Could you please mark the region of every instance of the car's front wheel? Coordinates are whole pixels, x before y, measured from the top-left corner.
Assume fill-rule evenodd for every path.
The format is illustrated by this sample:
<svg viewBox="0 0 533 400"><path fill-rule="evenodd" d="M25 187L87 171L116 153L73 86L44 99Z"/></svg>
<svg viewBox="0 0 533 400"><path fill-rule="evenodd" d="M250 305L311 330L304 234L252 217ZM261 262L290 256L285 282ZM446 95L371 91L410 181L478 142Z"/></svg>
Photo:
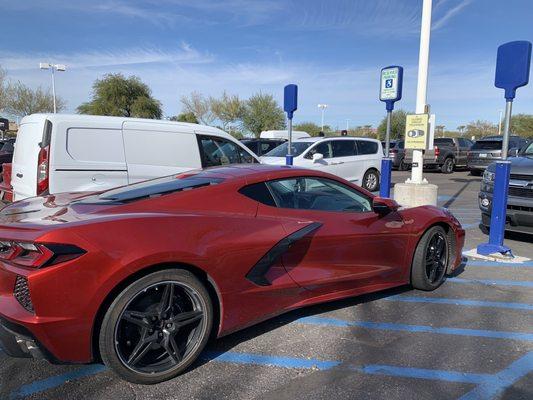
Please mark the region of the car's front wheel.
<svg viewBox="0 0 533 400"><path fill-rule="evenodd" d="M448 237L442 226L434 226L426 231L423 235L418 244L413 259L411 274L411 283L414 288L429 291L433 290L440 286L444 280L449 260L449 244Z"/></svg>
<svg viewBox="0 0 533 400"><path fill-rule="evenodd" d="M208 292L202 283L189 271L175 269L154 272L139 279L123 290L112 303L103 319L99 340L100 352L104 363L122 378L133 383L154 384L173 378L185 370L198 356L208 341L213 321L213 309Z"/></svg>
<svg viewBox="0 0 533 400"><path fill-rule="evenodd" d="M368 170L364 175L362 185L363 188L371 192L377 191L379 188L379 172L375 170Z"/></svg>

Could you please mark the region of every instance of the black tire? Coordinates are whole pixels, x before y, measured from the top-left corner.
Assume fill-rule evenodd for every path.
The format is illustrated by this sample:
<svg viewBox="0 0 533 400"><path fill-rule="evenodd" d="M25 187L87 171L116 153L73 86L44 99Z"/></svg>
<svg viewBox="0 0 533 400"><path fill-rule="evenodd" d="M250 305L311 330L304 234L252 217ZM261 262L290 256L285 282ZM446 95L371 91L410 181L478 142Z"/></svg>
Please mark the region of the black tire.
<svg viewBox="0 0 533 400"><path fill-rule="evenodd" d="M371 192L373 192L379 190L380 180L380 176L378 171L374 169L369 169L371 170L366 171L363 178L362 185L363 188Z"/></svg>
<svg viewBox="0 0 533 400"><path fill-rule="evenodd" d="M398 168L399 171L407 171L409 168L409 164L405 163L405 160L402 158L400 161Z"/></svg>
<svg viewBox="0 0 533 400"><path fill-rule="evenodd" d="M481 175L481 171L480 170L476 170L472 169L474 170L470 170L470 175L475 176L479 176Z"/></svg>
<svg viewBox="0 0 533 400"><path fill-rule="evenodd" d="M109 368L123 379L133 383L146 384L154 384L174 378L181 373L193 363L204 348L209 338L213 322L213 308L208 292L202 283L189 271L174 269L168 269L149 274L132 283L117 296L108 309L103 319L99 335L99 348L102 359Z"/></svg>
<svg viewBox="0 0 533 400"><path fill-rule="evenodd" d="M434 226L426 231L419 242L415 251L411 271L411 283L414 288L426 291L431 291L436 289L444 282L449 261L450 247L448 237L444 229L440 226ZM443 252L437 255L438 248ZM436 240L440 240L437 245ZM436 260L438 255L439 262Z"/></svg>
<svg viewBox="0 0 533 400"><path fill-rule="evenodd" d="M451 157L447 157L444 162L440 168L442 173L446 174L450 174L453 173L455 163L453 158Z"/></svg>

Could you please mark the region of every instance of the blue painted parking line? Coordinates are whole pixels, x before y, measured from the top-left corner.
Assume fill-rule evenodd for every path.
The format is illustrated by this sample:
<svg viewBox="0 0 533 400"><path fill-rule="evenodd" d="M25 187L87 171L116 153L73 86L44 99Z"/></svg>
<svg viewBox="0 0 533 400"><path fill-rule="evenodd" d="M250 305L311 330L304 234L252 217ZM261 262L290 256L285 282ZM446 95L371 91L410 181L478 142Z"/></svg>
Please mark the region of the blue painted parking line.
<svg viewBox="0 0 533 400"><path fill-rule="evenodd" d="M513 268L533 268L533 262L527 261L529 262L511 263L506 263L494 261L471 260L466 261L466 266L471 267L490 267Z"/></svg>
<svg viewBox="0 0 533 400"><path fill-rule="evenodd" d="M442 370L424 369L405 367L400 367L384 365L369 365L359 368L353 368L356 370L367 374L382 375L397 377L402 377L422 379L443 381L465 383L481 383L493 376L489 374L479 374Z"/></svg>
<svg viewBox="0 0 533 400"><path fill-rule="evenodd" d="M514 362L506 368L488 379L484 380L484 382L468 393L462 396L459 400L469 400L492 399L498 396L504 392L504 390L513 385L513 384L533 371L533 352L530 352Z"/></svg>
<svg viewBox="0 0 533 400"><path fill-rule="evenodd" d="M374 330L395 331L401 331L415 333L423 333L440 334L473 337L480 337L500 339L518 340L523 341L533 341L533 333L520 332L500 331L461 328L443 327L436 327L421 325L413 325L383 322L357 321L350 321L332 318L320 317L303 317L294 322L309 325L345 327L356 327Z"/></svg>
<svg viewBox="0 0 533 400"><path fill-rule="evenodd" d="M245 353L227 352L207 352L202 357L207 360L240 364L248 364L272 366L287 368L306 369L313 369L326 370L337 366L341 363L337 361L324 361L313 359L306 359L290 357L286 357L265 355Z"/></svg>
<svg viewBox="0 0 533 400"><path fill-rule="evenodd" d="M48 378L43 380L35 381L29 384L21 386L21 387L11 393L10 398L12 399L16 399L38 393L60 386L68 381L80 379L103 371L107 368L101 364L96 364L77 369L66 373Z"/></svg>
<svg viewBox="0 0 533 400"><path fill-rule="evenodd" d="M389 297L383 298L383 300L390 301L394 301L414 303L422 303L445 304L462 306L473 307L501 308L506 309L512 309L533 311L533 305L524 303L504 302L488 301L457 299L443 298L421 297L415 297L397 295Z"/></svg>
<svg viewBox="0 0 533 400"><path fill-rule="evenodd" d="M447 278L447 282L448 281L455 283L468 284L481 284L491 286L505 286L528 287L533 287L533 281L520 281L504 280L482 279L476 279L454 278Z"/></svg>

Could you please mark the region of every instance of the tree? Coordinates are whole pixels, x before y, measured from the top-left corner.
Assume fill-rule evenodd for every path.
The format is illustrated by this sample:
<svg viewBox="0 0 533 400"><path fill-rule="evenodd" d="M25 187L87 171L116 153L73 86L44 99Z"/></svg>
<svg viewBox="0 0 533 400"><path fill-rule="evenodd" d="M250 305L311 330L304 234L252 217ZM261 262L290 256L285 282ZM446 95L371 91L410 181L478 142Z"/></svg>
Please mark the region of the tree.
<svg viewBox="0 0 533 400"><path fill-rule="evenodd" d="M174 121L185 122L189 123L193 123L198 124L198 121L196 117L193 113L189 112L187 113L181 113L177 116L175 116L171 117L171 120Z"/></svg>
<svg viewBox="0 0 533 400"><path fill-rule="evenodd" d="M199 123L206 125L210 125L214 121L215 117L211 109L211 104L210 100L206 98L200 93L195 91L188 96L181 96L181 102L183 106L183 113L190 113L194 114Z"/></svg>
<svg viewBox="0 0 533 400"><path fill-rule="evenodd" d="M92 101L81 104L76 111L81 114L119 116L143 118L160 119L162 115L161 103L152 97L150 88L137 77L133 76L126 78L121 74L106 74L103 79L97 79L93 85Z"/></svg>
<svg viewBox="0 0 533 400"><path fill-rule="evenodd" d="M6 71L0 66L0 110L4 110L6 106L7 94L7 83L6 79L7 75Z"/></svg>
<svg viewBox="0 0 533 400"><path fill-rule="evenodd" d="M246 102L245 108L242 120L244 128L251 132L257 137L259 137L260 133L265 130L277 130L285 128L285 117L283 111L279 106L272 95L268 94L258 93L250 97Z"/></svg>
<svg viewBox="0 0 533 400"><path fill-rule="evenodd" d="M405 127L407 112L400 109L392 112L391 120L391 124L390 139L396 139L403 138L405 133ZM379 138L384 140L386 132L386 116L380 123L377 129Z"/></svg>
<svg viewBox="0 0 533 400"><path fill-rule="evenodd" d="M463 134L465 129L466 129L466 126L465 125L461 125L457 127L457 129L461 135Z"/></svg>
<svg viewBox="0 0 533 400"><path fill-rule="evenodd" d="M314 136L319 136L320 130L321 132L321 127L316 124L312 122L304 122L294 125L294 130L307 132L309 135Z"/></svg>
<svg viewBox="0 0 533 400"><path fill-rule="evenodd" d="M533 115L525 114L516 114L511 117L511 125L510 130L513 134L525 137L533 136Z"/></svg>
<svg viewBox="0 0 533 400"><path fill-rule="evenodd" d="M497 134L497 126L492 123L487 121L477 120L478 121L473 121L468 124L465 129L465 132L468 137L475 136L477 139L484 136Z"/></svg>
<svg viewBox="0 0 533 400"><path fill-rule="evenodd" d="M25 85L21 81L7 83L9 84L4 88L5 101L4 108L8 113L19 117L23 117L30 114L53 112L53 97L49 90L46 90L40 87L33 89ZM56 108L58 112L65 108L65 103L61 98L56 96Z"/></svg>
<svg viewBox="0 0 533 400"><path fill-rule="evenodd" d="M212 113L217 119L221 121L223 130L226 130L230 124L235 124L242 119L245 109L245 103L236 95L228 95L225 90L220 99L212 98L209 99Z"/></svg>

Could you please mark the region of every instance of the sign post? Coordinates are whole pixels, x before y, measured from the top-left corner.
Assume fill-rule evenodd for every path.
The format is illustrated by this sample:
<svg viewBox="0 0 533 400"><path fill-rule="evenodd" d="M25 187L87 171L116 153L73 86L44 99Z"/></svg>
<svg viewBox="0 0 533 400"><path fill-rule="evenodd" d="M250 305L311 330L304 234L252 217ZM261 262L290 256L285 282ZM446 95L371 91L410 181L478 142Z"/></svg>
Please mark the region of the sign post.
<svg viewBox="0 0 533 400"><path fill-rule="evenodd" d="M403 68L399 66L391 66L383 68L381 71L380 88L380 101L385 102L387 114L386 119L385 150L384 148L385 156L382 160L381 167L381 174L380 197L390 197L391 172L392 168L392 161L389 154L390 144L391 117L395 102L400 100L402 96L403 74Z"/></svg>
<svg viewBox="0 0 533 400"><path fill-rule="evenodd" d="M527 85L529 80L532 46L531 42L525 41L514 41L502 45L498 48L495 81L495 86L505 90L506 104L502 145L502 160L496 162L496 166L490 225L489 242L478 245L477 250L478 254L485 255L496 253L513 257L511 249L503 244L505 229L507 201L511 162L507 160L512 106L517 88Z"/></svg>
<svg viewBox="0 0 533 400"><path fill-rule="evenodd" d="M288 122L288 146L286 158L286 165L293 165L292 144L292 123L293 113L297 110L297 106L298 88L296 84L290 84L285 86L284 91L284 110L287 114Z"/></svg>

